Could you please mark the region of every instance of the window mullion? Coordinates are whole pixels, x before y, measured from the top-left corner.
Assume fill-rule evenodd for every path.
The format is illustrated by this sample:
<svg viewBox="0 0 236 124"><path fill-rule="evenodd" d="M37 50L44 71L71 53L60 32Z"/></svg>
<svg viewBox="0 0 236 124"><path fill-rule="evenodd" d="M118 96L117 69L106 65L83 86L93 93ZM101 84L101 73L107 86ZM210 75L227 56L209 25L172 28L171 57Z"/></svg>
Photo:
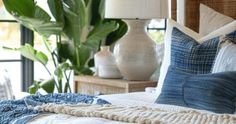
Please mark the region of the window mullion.
<svg viewBox="0 0 236 124"><path fill-rule="evenodd" d="M32 85L34 81L34 62L22 56L21 57L22 61L22 65L21 69L22 73L22 89L23 91L27 91L28 87ZM23 26L22 25L20 29L21 31L21 45L23 45L27 43L33 45L34 35L33 31L30 30Z"/></svg>

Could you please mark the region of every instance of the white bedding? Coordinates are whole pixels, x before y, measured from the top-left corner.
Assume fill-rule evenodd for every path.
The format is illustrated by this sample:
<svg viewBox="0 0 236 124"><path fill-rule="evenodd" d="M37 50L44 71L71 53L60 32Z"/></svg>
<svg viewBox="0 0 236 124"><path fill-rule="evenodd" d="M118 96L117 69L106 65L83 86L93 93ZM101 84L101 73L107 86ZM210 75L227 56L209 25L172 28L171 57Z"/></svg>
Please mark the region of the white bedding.
<svg viewBox="0 0 236 124"><path fill-rule="evenodd" d="M163 110L174 111L186 110L187 109L192 110L188 108L187 108L169 105L162 105L154 104L154 102L156 99L156 94L151 93L139 92L138 92L136 93L121 94L109 95L99 96L99 97L108 101L112 104L114 105L123 106L145 106L155 108L162 108ZM117 122L104 119L100 118L92 118L80 117L76 117L68 115L58 114L49 114L47 115L39 116L29 122L29 124L66 124L64 123L75 124L77 123L82 124L127 124L122 122Z"/></svg>
<svg viewBox="0 0 236 124"><path fill-rule="evenodd" d="M83 124L127 124L125 123L112 121L104 119L98 118L81 118L68 115L58 114L47 114L49 115L45 115L37 117L30 122L28 123L31 124L43 124L41 123L48 124L63 124L67 123L72 124L78 124L76 123ZM110 102L111 104L116 105L120 105L124 106L131 105L138 106L138 105L142 106L146 106L151 104L154 103L155 99L156 99L156 95L151 93L142 92L138 92L136 93L120 94L108 95L98 96L101 98Z"/></svg>

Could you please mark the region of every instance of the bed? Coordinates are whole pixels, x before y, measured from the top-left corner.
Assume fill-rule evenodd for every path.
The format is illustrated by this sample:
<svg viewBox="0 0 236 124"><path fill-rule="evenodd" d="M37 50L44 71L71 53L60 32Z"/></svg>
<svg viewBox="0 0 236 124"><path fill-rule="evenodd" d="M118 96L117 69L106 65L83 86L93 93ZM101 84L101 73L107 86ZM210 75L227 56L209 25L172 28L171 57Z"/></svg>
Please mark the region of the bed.
<svg viewBox="0 0 236 124"><path fill-rule="evenodd" d="M156 94L152 93L140 92L136 92L138 93L119 94L111 95L107 95L99 96L99 98L101 98L110 102L112 105L123 106L127 107L128 106L150 106L153 108L158 108L167 111L173 112L177 112L185 110L193 110L191 109L177 106L167 105L162 105L154 104L154 103L156 99ZM61 114L50 114L50 115L38 117L30 121L29 124L41 124L43 123L48 124L46 123L55 124L61 124L68 123L73 124L77 123L84 124L127 124L127 122L122 122L114 121L102 118L79 118L74 116ZM202 111L201 112L209 113L210 112ZM164 123L164 119L163 117L163 121Z"/></svg>
<svg viewBox="0 0 236 124"><path fill-rule="evenodd" d="M235 82L236 74L235 65L232 53L235 53L236 48L235 29L236 31L235 11L226 11L233 8L224 7L220 9L223 14L229 15L232 17L226 17L203 5L200 6L204 9L205 15L200 16L200 26L199 33L193 31L171 20L169 22L165 40L165 55L161 69L161 73L158 85L155 93L141 92L124 94L104 95L96 97L79 94L50 94L45 96L40 94L32 96L28 96L23 99L14 101L0 101L0 122L4 124L9 122L3 120L7 118L14 119L11 123L22 124L20 123L37 124L60 124L68 123L72 124L76 123L85 124L125 124L129 123L158 124L224 124L232 124L236 123L235 106L232 99L236 96L235 91L236 87ZM182 57L193 56L193 53L187 55L182 53L195 51L191 48L195 45L189 45L189 41L204 42L206 41L211 42L203 46L211 49L203 50L203 54L208 56L200 57L202 62L202 57L208 61L202 63L207 65L204 69L197 67L192 67L199 69L193 71L191 66L197 63L190 64L194 59L199 60L199 57L188 59ZM220 6L228 4L236 6L235 0L222 0ZM197 28L188 24L194 24L197 22L190 17L186 17L187 26ZM200 0L217 10L216 4L207 0ZM193 4L190 0L186 0L186 5ZM187 51L179 51L179 48L190 49ZM177 88L184 87L184 94ZM182 63L188 63L187 66L179 63L180 58ZM216 24L213 25L214 19L217 16ZM219 45L219 41L223 41L224 45ZM226 66L221 66L223 62L227 62ZM187 16L193 11L186 11ZM199 6L200 2L198 1L194 6ZM225 58L226 54L230 54L229 58ZM21 118L14 120L15 116ZM184 73L181 69L188 70ZM9 112L9 116L3 112ZM185 82L184 85L178 82ZM221 37L219 33L225 35ZM173 96L178 96L175 100ZM208 50L210 53L204 53ZM217 85L213 84L218 81ZM192 19L193 23L189 23ZM208 63L212 63L210 67ZM222 80L227 83L222 83ZM189 64L191 67L189 71ZM217 95L221 97L216 98ZM177 82L174 84L171 82ZM19 108L17 110L13 108Z"/></svg>

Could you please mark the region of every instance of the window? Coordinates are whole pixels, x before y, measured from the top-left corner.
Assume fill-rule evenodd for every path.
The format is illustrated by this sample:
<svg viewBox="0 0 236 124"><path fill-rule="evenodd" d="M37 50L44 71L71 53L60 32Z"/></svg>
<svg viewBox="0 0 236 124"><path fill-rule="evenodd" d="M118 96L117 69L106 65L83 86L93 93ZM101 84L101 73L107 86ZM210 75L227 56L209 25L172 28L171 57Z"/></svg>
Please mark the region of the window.
<svg viewBox="0 0 236 124"><path fill-rule="evenodd" d="M44 42L43 44L43 40L42 38L39 34L35 32L34 35L35 36L34 41L34 48L40 51L41 51L46 54L49 58L48 58L49 60L47 66L51 72L55 69L54 66L52 58L50 56L51 53L49 53L45 46ZM47 71L43 66L42 64L38 62L34 62L34 79L38 81L39 80L46 80L51 78ZM52 36L48 39L50 40L50 44L53 50L54 49L56 48L56 37L54 36Z"/></svg>
<svg viewBox="0 0 236 124"><path fill-rule="evenodd" d="M29 79L33 79L33 74L29 75L25 75L32 69L32 62L22 57L19 53L19 52L2 49L3 45L5 47L16 48L20 47L20 45L26 43L24 42L32 43L33 39L32 32L27 29L23 27L18 23L16 22L12 16L7 13L5 9L2 1L0 1L0 47L1 45L0 54L0 67L3 68L7 69L8 72L11 79L12 87L13 85L13 90L14 94L16 94L21 91L26 89L27 86L32 83L32 80L27 80ZM28 77L31 76L30 78Z"/></svg>
<svg viewBox="0 0 236 124"><path fill-rule="evenodd" d="M164 42L164 38L167 22L165 19L160 19L158 20L151 20L150 24L149 24L147 29L149 33L151 38L155 41L157 42L155 43L162 43Z"/></svg>

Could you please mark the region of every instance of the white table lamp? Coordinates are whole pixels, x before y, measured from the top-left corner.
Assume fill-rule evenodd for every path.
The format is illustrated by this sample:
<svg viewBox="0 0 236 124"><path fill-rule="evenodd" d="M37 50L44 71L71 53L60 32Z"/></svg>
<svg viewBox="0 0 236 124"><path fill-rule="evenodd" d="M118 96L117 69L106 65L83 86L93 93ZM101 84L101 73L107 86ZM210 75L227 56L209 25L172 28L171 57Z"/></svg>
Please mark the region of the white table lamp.
<svg viewBox="0 0 236 124"><path fill-rule="evenodd" d="M128 24L129 28L128 32L116 43L114 50L115 55L118 67L125 79L130 80L149 80L150 76L154 73L158 64L158 61L155 42L147 35L146 30L146 26L148 22L152 19L161 19L169 17L168 6L168 0L106 0L105 7L105 18L118 19L122 19Z"/></svg>

